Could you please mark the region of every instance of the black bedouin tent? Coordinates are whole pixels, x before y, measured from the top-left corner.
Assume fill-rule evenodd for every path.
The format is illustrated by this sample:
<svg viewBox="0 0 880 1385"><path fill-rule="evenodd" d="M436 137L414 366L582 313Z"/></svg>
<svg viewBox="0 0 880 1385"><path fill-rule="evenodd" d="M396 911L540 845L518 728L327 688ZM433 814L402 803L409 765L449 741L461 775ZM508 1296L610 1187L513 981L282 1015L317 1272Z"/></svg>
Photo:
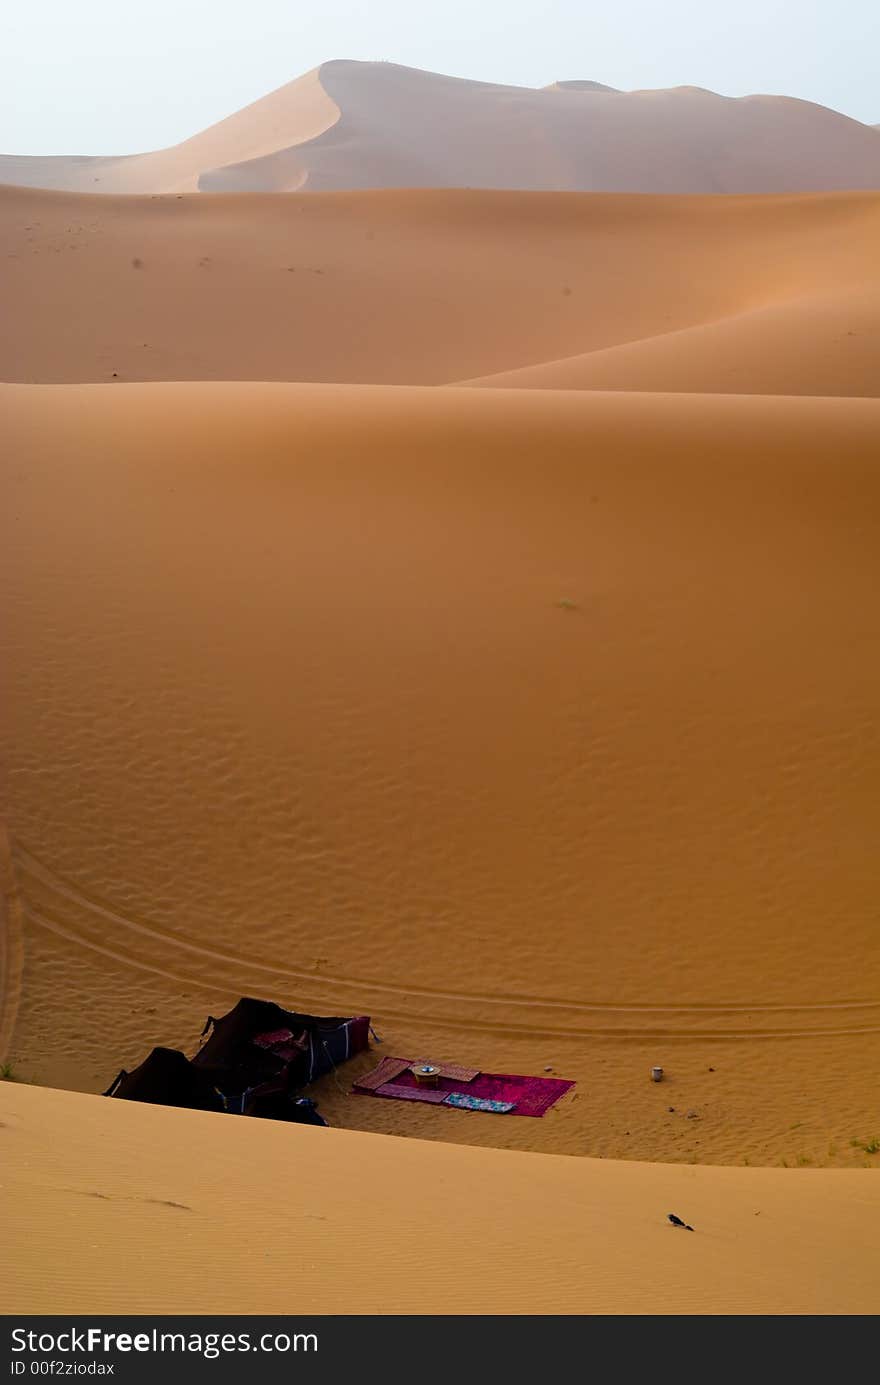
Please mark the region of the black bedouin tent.
<svg viewBox="0 0 880 1385"><path fill-rule="evenodd" d="M225 1109L222 1095L215 1087L210 1075L193 1066L181 1051L157 1046L133 1072L122 1069L104 1095L122 1097L126 1099L194 1109L220 1111Z"/></svg>
<svg viewBox="0 0 880 1385"><path fill-rule="evenodd" d="M302 1095L302 1088L369 1046L370 1017L318 1017L287 1010L272 1002L243 997L229 1013L217 1019L210 1015L202 1032L203 1045L191 1060L177 1050L156 1047L137 1069L120 1072L104 1095L124 1099L322 1125L326 1124L312 1101Z"/></svg>

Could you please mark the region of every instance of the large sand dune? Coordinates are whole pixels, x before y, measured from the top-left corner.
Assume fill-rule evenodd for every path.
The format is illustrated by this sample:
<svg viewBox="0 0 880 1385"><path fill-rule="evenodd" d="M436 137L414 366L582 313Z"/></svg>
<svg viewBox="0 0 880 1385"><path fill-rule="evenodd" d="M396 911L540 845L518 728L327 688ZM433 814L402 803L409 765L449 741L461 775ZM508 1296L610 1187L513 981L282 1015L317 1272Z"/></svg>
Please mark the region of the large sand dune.
<svg viewBox="0 0 880 1385"><path fill-rule="evenodd" d="M618 92L584 80L533 91L456 80L382 64L330 63L173 149L115 159L1 160L0 210L0 493L0 768L0 1056L24 1083L0 1083L1 1211L12 1245L2 1303L13 1311L872 1312L880 1302L869 1267L878 1224L876 1075L880 1064L880 950L877 939L880 472L880 143L876 130L804 102L698 91ZM316 1088L330 1131L99 1101L92 1095L159 1043L194 1051L202 1022L248 993L325 1014L370 1010L383 1044ZM351 1096L349 1083L378 1052L575 1078L576 1088L539 1121ZM665 1224L672 1209L698 1226L694 1237Z"/></svg>
<svg viewBox="0 0 880 1385"><path fill-rule="evenodd" d="M793 192L880 187L880 150L874 129L826 108L786 97L762 95L731 99L700 88L622 92L591 82L561 82L540 90L469 81L386 63L329 62L174 148L121 158L56 157L52 158L0 157L0 182L89 192L276 191L395 187L457 187L671 193Z"/></svg>
<svg viewBox="0 0 880 1385"><path fill-rule="evenodd" d="M875 925L878 782L877 445L880 401L548 392L207 384L4 388L4 702L11 858L4 867L18 939L5 1000L16 1067L41 1082L97 1090L158 1041L192 1047L203 1016L246 992L337 1012L370 1009L390 1051L438 1054L499 1071L555 1071L578 1079L578 1092L542 1121L473 1116L348 1096L328 1081L321 1099L335 1123L457 1141L666 1160L859 1163L876 1124L875 1083L880 1043ZM668 1068L668 1083L647 1080L653 1062Z"/></svg>
<svg viewBox="0 0 880 1385"><path fill-rule="evenodd" d="M279 196L113 198L7 189L0 191L0 276L10 328L0 343L0 380L60 382L203 379L439 384L489 377L488 383L584 388L874 396L880 388L880 295L876 270L880 223L880 194L745 198L686 198L420 191Z"/></svg>
<svg viewBox="0 0 880 1385"><path fill-rule="evenodd" d="M316 69L173 148L139 155L116 157L48 157L0 156L0 182L32 187L75 190L93 193L139 193L197 191L204 172L230 163L258 165L267 154L281 160L283 149L291 156L296 146L321 134L339 119L339 112ZM287 190L300 186L305 172L288 177Z"/></svg>
<svg viewBox="0 0 880 1385"><path fill-rule="evenodd" d="M7 1244L51 1247L52 1254L3 1257L0 1281L4 1309L9 1313L298 1314L479 1313L872 1314L879 1308L874 1265L879 1226L877 1181L870 1173L657 1167L472 1150L110 1102L75 1094L0 1087L4 1168L0 1204ZM669 1228L664 1215L673 1207L698 1228L691 1235Z"/></svg>

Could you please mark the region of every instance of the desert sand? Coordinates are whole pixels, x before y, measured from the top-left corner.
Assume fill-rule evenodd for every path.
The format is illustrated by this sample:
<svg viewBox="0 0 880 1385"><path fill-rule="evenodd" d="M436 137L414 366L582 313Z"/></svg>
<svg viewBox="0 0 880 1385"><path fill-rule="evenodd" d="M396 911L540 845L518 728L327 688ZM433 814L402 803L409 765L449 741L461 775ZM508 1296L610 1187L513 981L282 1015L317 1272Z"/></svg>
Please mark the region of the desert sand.
<svg viewBox="0 0 880 1385"><path fill-rule="evenodd" d="M875 942L878 644L876 599L878 401L582 392L225 384L3 387L9 505L3 533L10 872L25 961L11 1051L21 1072L39 1082L98 1091L156 1042L193 1048L204 1017L249 992L324 1013L372 1012L388 1052L434 1055L497 1071L556 1071L579 1085L545 1120L504 1120L352 1097L328 1080L318 1095L335 1124L453 1141L644 1159L863 1164L876 1121L880 958ZM647 1081L659 1061L669 1081Z"/></svg>
<svg viewBox="0 0 880 1385"><path fill-rule="evenodd" d="M175 149L121 159L0 160L0 251L0 285L9 326L0 341L0 678L3 829L0 838L0 1016L2 1211L12 1236L51 1253L10 1258L0 1276L4 1307L16 1311L863 1313L880 1309L869 1253L878 1240L880 956L877 939L880 472L880 143L875 129L785 97L730 100L700 90L620 93L585 80L527 92L376 64L329 63ZM381 1041L314 1091L331 1131L99 1100L96 1094L158 1044L194 1051L203 1021L248 994L319 1014L371 1013ZM577 1086L540 1121L353 1096L350 1081L387 1053L575 1079ZM306 1246L313 1271L292 1302L288 1271ZM444 1190L440 1219L413 1195L425 1186ZM246 1226L266 1275L236 1253ZM668 1227L669 1210L697 1226L695 1236ZM137 1274L117 1271L137 1242Z"/></svg>
<svg viewBox="0 0 880 1385"><path fill-rule="evenodd" d="M389 187L491 187L504 189L672 193L796 192L880 187L880 148L873 128L814 103L770 94L732 99L698 87L622 92L592 81L564 81L539 90L459 79L389 63L337 61L327 63L173 148L125 157L0 157L0 182L88 192L269 192Z"/></svg>
<svg viewBox="0 0 880 1385"><path fill-rule="evenodd" d="M481 378L490 385L763 394L876 395L880 386L880 295L876 271L880 220L880 192L791 197L656 197L420 191L156 198L106 197L0 189L0 285L12 327L0 344L0 380L30 382L102 382L224 379L442 385Z"/></svg>
<svg viewBox="0 0 880 1385"><path fill-rule="evenodd" d="M13 1243L52 1244L52 1257L29 1256L0 1270L5 1311L20 1313L569 1313L870 1313L874 1311L878 1179L860 1172L685 1168L523 1155L288 1126L5 1085L0 1090L1 1134L7 1154L0 1196L5 1232ZM688 1214L696 1234L673 1230L665 1220L670 1205Z"/></svg>

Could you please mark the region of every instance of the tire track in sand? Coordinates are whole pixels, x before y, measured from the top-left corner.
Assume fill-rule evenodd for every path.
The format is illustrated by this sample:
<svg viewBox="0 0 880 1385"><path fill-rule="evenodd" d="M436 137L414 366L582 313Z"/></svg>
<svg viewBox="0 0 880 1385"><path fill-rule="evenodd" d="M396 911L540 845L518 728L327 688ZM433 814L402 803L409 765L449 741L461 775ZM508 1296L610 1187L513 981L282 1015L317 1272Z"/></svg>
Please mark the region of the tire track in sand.
<svg viewBox="0 0 880 1385"><path fill-rule="evenodd" d="M395 1002L404 998L482 1007L501 1006L528 1012L553 1012L574 1019L592 1015L598 1018L641 1016L659 1021L691 1016L695 1019L752 1014L788 1016L868 1012L880 1009L880 1000L817 1002L807 1004L616 1004L612 1002L574 1002L563 999L498 993L491 995L403 985L344 975L325 975L286 965L248 958L179 937L178 935L130 918L84 894L45 866L17 842L14 856L22 871L37 880L58 897L73 904L88 916L111 923L133 942L137 937L175 951L179 960L199 958L235 975L227 983L215 975L208 978L183 975L176 966L156 965L134 950L72 926L27 905L25 913L36 924L72 943L101 954L122 964L201 991L257 989L262 978L272 977L276 982L294 981L307 989L311 997L358 991L372 997L388 996L391 1008L380 1005L384 1018L489 1033L563 1038L790 1038L880 1033L880 1024L854 1027L753 1027L718 1029L662 1024L636 1025L535 1024L518 1018L515 1023L397 1010ZM244 987L245 979L256 978L256 987Z"/></svg>
<svg viewBox="0 0 880 1385"><path fill-rule="evenodd" d="M24 947L22 921L22 903L16 880L11 842L5 827L0 826L0 1062L7 1059L11 1048L21 996L24 961Z"/></svg>

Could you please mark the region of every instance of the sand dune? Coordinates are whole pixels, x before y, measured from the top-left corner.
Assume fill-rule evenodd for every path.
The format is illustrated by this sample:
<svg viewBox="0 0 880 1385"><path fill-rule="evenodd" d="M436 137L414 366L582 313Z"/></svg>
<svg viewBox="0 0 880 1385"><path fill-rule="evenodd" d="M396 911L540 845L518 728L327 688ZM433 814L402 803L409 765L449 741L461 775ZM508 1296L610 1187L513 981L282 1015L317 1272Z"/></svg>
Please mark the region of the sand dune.
<svg viewBox="0 0 880 1385"><path fill-rule="evenodd" d="M876 272L880 195L866 193L774 198L683 198L416 191L270 196L115 198L7 189L0 191L0 285L11 325L0 345L0 380L33 382L227 379L439 384L505 374L491 383L596 388L803 394L876 394L880 377L880 321Z"/></svg>
<svg viewBox="0 0 880 1385"><path fill-rule="evenodd" d="M174 148L122 158L55 157L51 158L0 157L0 182L87 192L276 191L398 187L457 187L671 193L793 192L880 187L880 153L874 129L826 108L788 97L762 95L731 99L697 87L623 93L593 81L563 81L539 90L464 80L387 63L329 62Z"/></svg>
<svg viewBox="0 0 880 1385"><path fill-rule="evenodd" d="M339 112L316 69L173 148L139 155L118 157L50 157L0 156L0 182L23 186L102 193L172 193L197 191L203 172L226 164L257 165L268 153L283 161L284 152L291 153L299 144L323 133L339 119ZM287 177L286 190L296 189L304 177L304 172ZM248 187L246 174L242 173L242 190ZM274 190L270 184L263 184L261 190Z"/></svg>
<svg viewBox="0 0 880 1385"><path fill-rule="evenodd" d="M9 1153L0 1194L4 1226L12 1244L40 1244L41 1256L4 1257L0 1280L5 1311L21 1313L320 1313L871 1314L880 1308L874 1265L878 1232L877 1180L868 1173L655 1167L481 1151L128 1104L0 1084L4 1147ZM670 1206L683 1210L698 1229L694 1236L675 1231L664 1222Z"/></svg>
<svg viewBox="0 0 880 1385"><path fill-rule="evenodd" d="M21 923L24 985L9 1053L24 1077L97 1091L157 1041L193 1048L203 1015L247 992L336 1013L370 1009L389 1052L424 1052L500 1071L554 1071L580 1084L544 1121L504 1120L349 1097L328 1081L320 1099L335 1123L438 1139L649 1159L861 1163L874 1127L880 1036L875 910L878 753L877 484L878 401L560 392L207 384L4 388L4 683L10 895ZM646 1074L659 1060L670 1080L655 1087Z"/></svg>
<svg viewBox="0 0 880 1385"><path fill-rule="evenodd" d="M880 286L880 279L854 290L823 294L819 291L781 303L752 308L712 322L662 333L645 339L494 375L470 383L506 388L621 390L846 396L876 396L880 391Z"/></svg>
<svg viewBox="0 0 880 1385"><path fill-rule="evenodd" d="M807 102L762 96L732 100L698 88L628 92L577 79L534 90L453 79L388 64L329 62L174 148L121 158L1 159L0 235L0 431L0 1059L19 1080L0 1083L1 1216L15 1253L0 1280L7 1312L874 1313L880 1302L869 1261L878 1233L876 1076L880 1062L880 953L876 938L876 845L880 799L878 554L880 550L880 142L874 129ZM317 1013L371 1012L380 1040L314 1089L331 1131L96 1100L94 1094L159 1043L194 1052L202 1022L246 993ZM571 1078L577 1085L541 1120L359 1098L349 1084L386 1053ZM673 1209L698 1227L693 1237L667 1226Z"/></svg>

